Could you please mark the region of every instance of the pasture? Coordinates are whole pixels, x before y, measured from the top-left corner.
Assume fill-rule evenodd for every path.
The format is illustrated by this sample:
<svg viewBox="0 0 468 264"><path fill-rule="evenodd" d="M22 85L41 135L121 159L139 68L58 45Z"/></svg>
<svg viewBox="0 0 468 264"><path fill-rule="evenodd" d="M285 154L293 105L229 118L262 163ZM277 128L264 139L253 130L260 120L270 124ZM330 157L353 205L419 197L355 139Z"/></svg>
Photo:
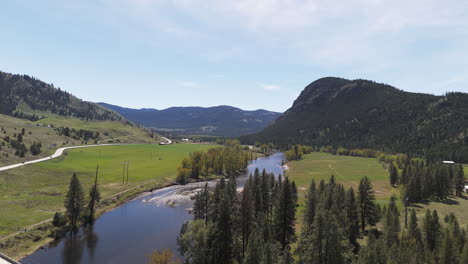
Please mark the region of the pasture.
<svg viewBox="0 0 468 264"><path fill-rule="evenodd" d="M71 175L76 172L84 189L85 196L88 196L89 189L93 182L97 164L99 164L99 185L102 197L107 197L145 183L152 182L168 183L173 180L181 160L191 152L206 150L214 145L192 144L175 144L162 146L158 145L125 145L96 147L67 150L63 156L49 161L24 166L11 170L0 172L0 237L36 223L51 218L58 211L63 209L64 198L66 194ZM128 184L126 173L124 162L128 162Z"/></svg>

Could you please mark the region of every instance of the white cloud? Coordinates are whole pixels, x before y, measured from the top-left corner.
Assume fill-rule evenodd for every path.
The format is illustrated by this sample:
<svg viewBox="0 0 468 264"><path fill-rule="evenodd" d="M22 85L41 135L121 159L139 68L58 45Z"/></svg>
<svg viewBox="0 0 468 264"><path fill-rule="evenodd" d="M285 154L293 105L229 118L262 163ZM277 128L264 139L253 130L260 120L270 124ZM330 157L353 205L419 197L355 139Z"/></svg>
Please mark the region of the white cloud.
<svg viewBox="0 0 468 264"><path fill-rule="evenodd" d="M263 90L270 91L276 91L281 89L282 88L278 85L270 84L260 84L260 86L261 86Z"/></svg>

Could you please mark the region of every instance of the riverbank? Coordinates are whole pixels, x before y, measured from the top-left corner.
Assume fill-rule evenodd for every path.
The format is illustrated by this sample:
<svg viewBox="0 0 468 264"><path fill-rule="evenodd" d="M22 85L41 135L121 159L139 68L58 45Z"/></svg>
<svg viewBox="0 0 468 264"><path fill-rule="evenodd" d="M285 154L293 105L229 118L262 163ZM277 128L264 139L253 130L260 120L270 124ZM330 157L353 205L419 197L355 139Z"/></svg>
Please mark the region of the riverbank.
<svg viewBox="0 0 468 264"><path fill-rule="evenodd" d="M52 232L55 228L52 224L52 219L48 219L46 220L34 225L26 230L8 236L0 239L0 250L7 255L15 259L19 260L33 253L42 247L54 241L55 239ZM175 181L166 179L164 180L157 179L131 188L127 190L105 198L100 202L96 217L97 219L107 212L111 211L132 200L142 196L147 195L157 190L175 185L179 185ZM213 181L220 178L222 176L209 176L193 182Z"/></svg>

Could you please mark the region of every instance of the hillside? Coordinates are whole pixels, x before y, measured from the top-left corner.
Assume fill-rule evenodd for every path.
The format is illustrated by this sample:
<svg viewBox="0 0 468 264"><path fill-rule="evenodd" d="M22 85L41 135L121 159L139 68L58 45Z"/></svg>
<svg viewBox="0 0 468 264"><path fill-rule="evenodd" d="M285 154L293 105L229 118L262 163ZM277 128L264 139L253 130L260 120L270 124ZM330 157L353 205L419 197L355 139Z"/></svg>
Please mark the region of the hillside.
<svg viewBox="0 0 468 264"><path fill-rule="evenodd" d="M349 80L329 77L320 79L307 86L289 109L271 125L259 133L240 138L243 142L252 143L256 141L265 142L271 142L282 145L292 144L325 145L340 146L348 148L370 148L393 152L401 152L418 154L436 158L451 159L468 163L468 94L462 93L449 93L444 96L439 96L406 92L385 84L381 84L365 80Z"/></svg>
<svg viewBox="0 0 468 264"><path fill-rule="evenodd" d="M97 104L83 101L74 96L51 85L26 75L18 75L0 72L0 166L39 158L51 155L58 147L87 144L106 143L155 143L159 140L156 135L147 130L137 127L114 111L105 108Z"/></svg>
<svg viewBox="0 0 468 264"><path fill-rule="evenodd" d="M42 81L27 75L22 75L0 72L0 114L2 114L29 119L34 121L43 116L49 113L63 116L83 119L119 121L124 119L120 115L91 102L85 102L70 94Z"/></svg>
<svg viewBox="0 0 468 264"><path fill-rule="evenodd" d="M264 128L281 114L265 110L246 111L230 106L219 106L206 108L200 107L172 107L164 110L150 109L130 109L104 103L98 103L101 105L117 112L129 120L134 122L159 131L168 132L176 134L189 134L204 135L227 136L236 136L253 133L260 131Z"/></svg>

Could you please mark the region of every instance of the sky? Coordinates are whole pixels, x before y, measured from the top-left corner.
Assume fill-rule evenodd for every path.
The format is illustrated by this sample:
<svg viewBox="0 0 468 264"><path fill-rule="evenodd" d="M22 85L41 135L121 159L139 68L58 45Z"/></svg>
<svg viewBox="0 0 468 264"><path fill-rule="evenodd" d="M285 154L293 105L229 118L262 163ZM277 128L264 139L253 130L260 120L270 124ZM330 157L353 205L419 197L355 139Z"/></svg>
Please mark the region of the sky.
<svg viewBox="0 0 468 264"><path fill-rule="evenodd" d="M306 85L322 77L333 76L351 79L368 79L388 84L407 91L441 95L449 91L468 92L468 0L326 0L79 0L3 1L0 10L0 71L30 75L61 88L85 100L96 102L105 102L127 107L164 109L173 106L203 106L230 105L249 110L262 109L282 112L289 108Z"/></svg>

